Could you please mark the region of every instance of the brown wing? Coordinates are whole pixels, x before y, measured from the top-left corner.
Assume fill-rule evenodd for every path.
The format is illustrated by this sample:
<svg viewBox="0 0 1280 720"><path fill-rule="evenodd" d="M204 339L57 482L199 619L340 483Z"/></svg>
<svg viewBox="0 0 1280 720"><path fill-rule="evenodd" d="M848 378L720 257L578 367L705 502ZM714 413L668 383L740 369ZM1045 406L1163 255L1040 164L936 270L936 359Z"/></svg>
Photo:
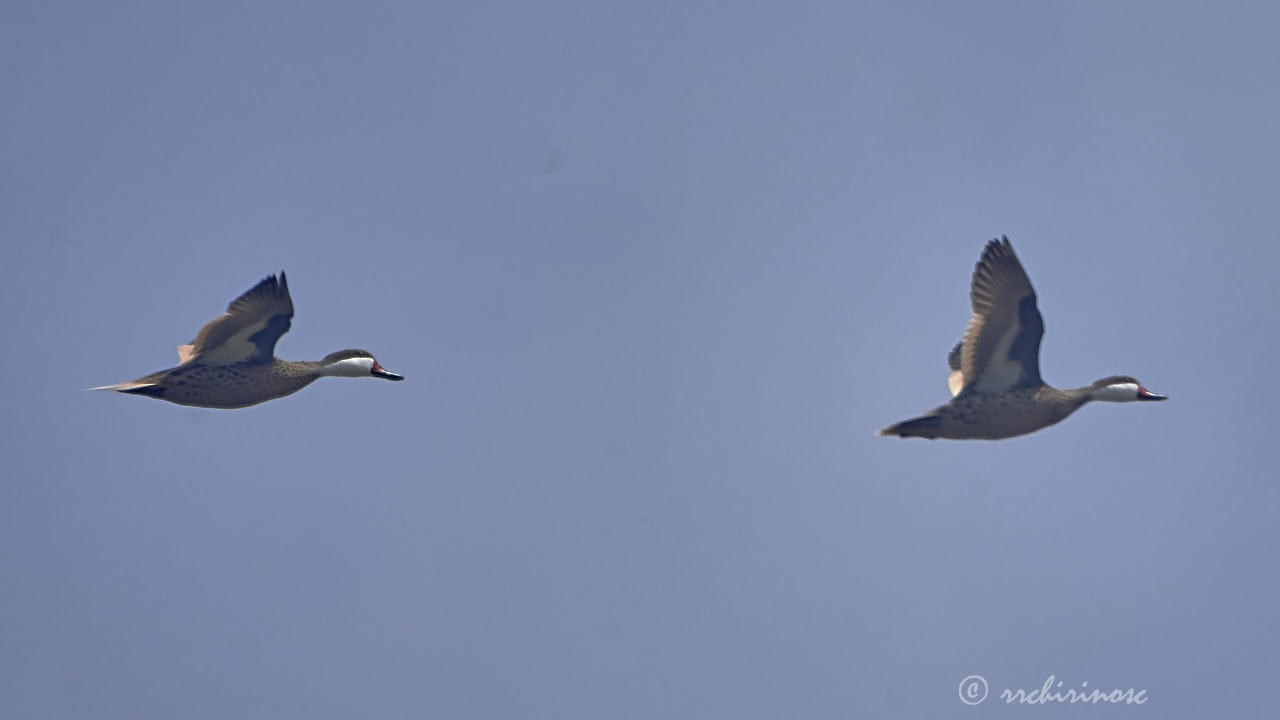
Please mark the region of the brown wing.
<svg viewBox="0 0 1280 720"><path fill-rule="evenodd" d="M1043 321L1036 304L1036 295L1006 236L987 244L975 268L971 288L972 315L962 343L960 356L963 386L959 393L994 393L1020 387L1034 387L1042 384L1038 363L1039 346L1043 332Z"/></svg>
<svg viewBox="0 0 1280 720"><path fill-rule="evenodd" d="M230 303L226 313L205 325L191 344L179 347L179 357L183 363L194 362L211 365L226 365L240 362L269 363L274 359L274 348L279 338L290 329L293 307L287 286L286 274L281 271L278 281L275 275L269 276Z"/></svg>

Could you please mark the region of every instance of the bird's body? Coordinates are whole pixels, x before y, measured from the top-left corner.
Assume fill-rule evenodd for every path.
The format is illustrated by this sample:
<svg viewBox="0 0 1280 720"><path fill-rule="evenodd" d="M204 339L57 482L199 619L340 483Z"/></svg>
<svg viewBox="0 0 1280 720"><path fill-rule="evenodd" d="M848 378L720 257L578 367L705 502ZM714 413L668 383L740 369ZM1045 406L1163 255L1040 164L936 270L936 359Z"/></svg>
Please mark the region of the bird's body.
<svg viewBox="0 0 1280 720"><path fill-rule="evenodd" d="M212 408L241 408L292 394L323 376L378 377L395 381L403 378L382 368L368 352L352 349L332 353L321 361L287 361L274 357L274 347L279 338L290 329L293 308L285 276L282 272L278 278L270 276L232 302L225 314L207 324L192 343L178 347L180 365L130 382L96 388L146 396L184 405Z"/></svg>
<svg viewBox="0 0 1280 720"><path fill-rule="evenodd" d="M186 364L150 375L133 382L107 388L127 393L150 396L178 404L214 408L241 408L294 393L321 377L322 362L295 362L273 359L272 363L264 365L244 362L227 365Z"/></svg>
<svg viewBox="0 0 1280 720"><path fill-rule="evenodd" d="M1074 390L1061 390L1047 386L1036 388L1021 388L998 393L975 393L956 398L925 416L899 423L880 432L884 435L896 434L901 437L911 437L963 439L1002 439L1028 433L1060 422L1089 400L1089 388Z"/></svg>
<svg viewBox="0 0 1280 720"><path fill-rule="evenodd" d="M1039 349L1044 327L1034 291L1007 238L989 241L974 271L971 292L973 314L963 340L949 353L948 361L952 371L948 384L955 398L926 415L895 424L880 431L885 436L961 439L1001 439L1027 434L1059 422L1091 400L1118 402L1166 399L1148 391L1130 376L1111 376L1077 389L1056 389L1042 382L1039 369Z"/></svg>

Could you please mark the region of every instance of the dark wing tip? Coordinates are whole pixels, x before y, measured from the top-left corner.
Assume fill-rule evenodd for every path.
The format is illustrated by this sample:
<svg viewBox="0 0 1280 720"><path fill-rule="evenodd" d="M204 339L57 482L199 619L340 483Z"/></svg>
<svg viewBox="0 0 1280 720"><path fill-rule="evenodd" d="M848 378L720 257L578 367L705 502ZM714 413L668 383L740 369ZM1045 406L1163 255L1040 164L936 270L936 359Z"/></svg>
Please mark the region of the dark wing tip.
<svg viewBox="0 0 1280 720"><path fill-rule="evenodd" d="M258 361L269 361L273 354L275 341L290 329L291 321L294 311L284 274L282 271L279 276L269 275L231 302L227 308L227 314L260 313L267 324L248 339L258 347ZM218 342L226 341L226 337L217 337Z"/></svg>
<svg viewBox="0 0 1280 720"><path fill-rule="evenodd" d="M975 266L971 283L971 300L977 300L979 295L991 296L1011 281L1025 286L1026 292L1020 297L1035 296L1034 290L1026 274L1007 237L1003 236L999 239L992 239L985 245L980 257ZM979 308L975 304L975 312Z"/></svg>
<svg viewBox="0 0 1280 720"><path fill-rule="evenodd" d="M994 262L1010 257L1014 259L1014 262L1018 262L1010 241L1007 236L1002 235L1000 238L993 238L985 245L977 264L979 268L989 262Z"/></svg>
<svg viewBox="0 0 1280 720"><path fill-rule="evenodd" d="M240 301L259 296L273 296L278 297L281 293L281 284L276 275L268 275L261 280L248 290L244 292L233 301L228 309L229 311ZM284 292L287 294L287 285Z"/></svg>
<svg viewBox="0 0 1280 720"><path fill-rule="evenodd" d="M279 275L268 275L234 301L232 305L239 301L257 297L267 297L292 304L285 274L282 270Z"/></svg>

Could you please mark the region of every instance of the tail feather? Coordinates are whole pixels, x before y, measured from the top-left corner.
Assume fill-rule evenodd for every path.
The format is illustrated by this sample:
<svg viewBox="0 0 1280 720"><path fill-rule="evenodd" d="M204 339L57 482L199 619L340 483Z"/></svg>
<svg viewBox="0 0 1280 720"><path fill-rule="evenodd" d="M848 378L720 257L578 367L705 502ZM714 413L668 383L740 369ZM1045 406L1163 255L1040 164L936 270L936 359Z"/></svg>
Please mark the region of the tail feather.
<svg viewBox="0 0 1280 720"><path fill-rule="evenodd" d="M879 431L880 436L895 436L903 438L912 437L920 437L930 439L936 439L941 420L937 415L927 415L903 421L887 427Z"/></svg>
<svg viewBox="0 0 1280 720"><path fill-rule="evenodd" d="M162 397L164 393L164 388L159 386L155 383L147 382L135 381L111 385L89 388L89 390L103 390L116 391L124 393L144 395L152 397Z"/></svg>

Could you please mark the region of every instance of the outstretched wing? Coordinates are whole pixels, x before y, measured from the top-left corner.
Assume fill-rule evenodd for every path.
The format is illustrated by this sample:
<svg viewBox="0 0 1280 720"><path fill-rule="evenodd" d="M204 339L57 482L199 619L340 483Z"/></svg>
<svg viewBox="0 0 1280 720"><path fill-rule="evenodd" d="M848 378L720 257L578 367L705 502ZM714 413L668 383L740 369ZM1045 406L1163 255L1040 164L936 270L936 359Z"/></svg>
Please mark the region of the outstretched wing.
<svg viewBox="0 0 1280 720"><path fill-rule="evenodd" d="M963 384L959 393L997 393L1020 387L1034 387L1042 384L1038 362L1038 354L1044 327L1033 287L1006 237L988 242L975 268L971 288L972 315L959 351Z"/></svg>
<svg viewBox="0 0 1280 720"><path fill-rule="evenodd" d="M270 363L274 357L274 348L280 337L290 329L294 310L287 286L285 273L281 271L278 281L276 276L269 276L230 303L225 314L211 321L203 327L193 342L178 348L181 363L196 362L212 365L227 365L241 362Z"/></svg>

